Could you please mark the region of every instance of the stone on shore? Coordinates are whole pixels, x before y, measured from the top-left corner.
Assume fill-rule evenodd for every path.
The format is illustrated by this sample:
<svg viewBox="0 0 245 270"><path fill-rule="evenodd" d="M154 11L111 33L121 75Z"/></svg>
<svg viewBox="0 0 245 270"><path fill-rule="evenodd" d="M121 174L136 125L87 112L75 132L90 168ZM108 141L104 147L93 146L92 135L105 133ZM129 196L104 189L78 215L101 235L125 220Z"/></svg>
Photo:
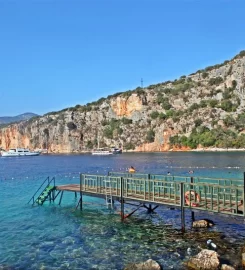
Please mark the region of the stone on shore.
<svg viewBox="0 0 245 270"><path fill-rule="evenodd" d="M137 263L133 263L128 265L123 269L126 270L160 270L162 269L160 265L155 261L151 259L150 259L145 262L136 264Z"/></svg>
<svg viewBox="0 0 245 270"><path fill-rule="evenodd" d="M205 228L210 227L214 225L214 222L210 220L206 219L201 220L193 221L192 226L194 228Z"/></svg>
<svg viewBox="0 0 245 270"><path fill-rule="evenodd" d="M220 263L219 258L219 254L218 256L217 252L211 250L203 249L202 251L192 258L187 262L187 267L188 265L189 269L198 270L215 270L219 269Z"/></svg>

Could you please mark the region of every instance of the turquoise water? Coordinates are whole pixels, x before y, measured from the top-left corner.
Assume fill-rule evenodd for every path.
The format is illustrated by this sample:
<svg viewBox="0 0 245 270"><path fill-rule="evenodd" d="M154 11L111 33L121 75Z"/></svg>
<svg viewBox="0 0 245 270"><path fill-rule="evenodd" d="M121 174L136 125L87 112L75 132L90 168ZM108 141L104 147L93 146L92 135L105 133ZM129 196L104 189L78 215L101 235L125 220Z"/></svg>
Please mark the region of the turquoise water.
<svg viewBox="0 0 245 270"><path fill-rule="evenodd" d="M27 204L32 195L47 176L56 176L56 184L71 183L79 183L79 173L96 173L105 174L109 171L125 171L131 165L135 167L138 172L146 173L165 174L169 172L173 175L189 175L188 170L193 170L195 175L211 177L242 178L245 170L245 153L158 153L144 154L127 153L120 155L104 157L85 155L45 155L34 157L0 158L0 196L1 200L0 215L0 264L11 269L122 269L127 263L144 261L150 258L157 260L165 269L182 269L181 263L188 259L187 248L191 247L193 254L198 250L198 244L193 240L186 241L180 234L180 213L178 209L172 210L167 207L159 207L155 214L149 214L143 209L135 213L132 217L122 224L117 210L113 211L106 209L104 200L86 197L83 211L75 210L77 200L72 193L65 193L62 201L62 205L45 203L45 205L33 207ZM196 213L197 218L206 218L215 219L216 225L212 230L222 232L231 243L243 243L245 236L245 228L244 221L240 219L203 213ZM188 230L191 224L190 215L187 211L186 221ZM126 210L131 211L128 205Z"/></svg>

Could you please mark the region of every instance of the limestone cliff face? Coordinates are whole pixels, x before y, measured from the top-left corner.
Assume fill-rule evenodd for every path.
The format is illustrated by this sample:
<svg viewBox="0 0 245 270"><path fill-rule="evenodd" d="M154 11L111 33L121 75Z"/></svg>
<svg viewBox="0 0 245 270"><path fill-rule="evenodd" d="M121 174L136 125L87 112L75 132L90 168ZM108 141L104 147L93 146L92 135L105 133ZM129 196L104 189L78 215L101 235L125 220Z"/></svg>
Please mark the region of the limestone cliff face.
<svg viewBox="0 0 245 270"><path fill-rule="evenodd" d="M120 96L115 99L112 99L110 103L110 106L117 116L127 116L131 117L132 113L136 111L141 111L143 107L142 108L143 104L142 100L137 94L133 94L127 98L123 97Z"/></svg>
<svg viewBox="0 0 245 270"><path fill-rule="evenodd" d="M183 76L177 80L151 85L146 88L138 88L134 90L116 94L89 104L65 109L59 112L52 112L40 117L36 117L18 124L13 124L0 129L0 148L7 149L17 147L28 147L32 149L48 149L49 152L60 153L80 152L101 146L121 146L125 149L137 151L156 151L187 150L191 148L180 144L170 145L171 137L178 135L184 135L188 138L195 127L201 127L211 130L218 127L227 128L227 126L240 134L244 133L245 124L236 125L231 121L227 123L227 118L240 119L245 109L245 99L244 95L245 87L245 53L239 55L230 61L226 61L222 64L207 68L187 76Z"/></svg>

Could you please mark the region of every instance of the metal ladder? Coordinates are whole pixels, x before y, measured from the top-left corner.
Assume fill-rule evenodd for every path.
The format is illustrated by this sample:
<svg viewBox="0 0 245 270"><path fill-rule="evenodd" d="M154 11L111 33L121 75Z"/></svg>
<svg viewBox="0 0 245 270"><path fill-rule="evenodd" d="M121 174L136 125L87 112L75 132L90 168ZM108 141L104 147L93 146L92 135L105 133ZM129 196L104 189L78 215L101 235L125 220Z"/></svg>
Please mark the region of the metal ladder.
<svg viewBox="0 0 245 270"><path fill-rule="evenodd" d="M111 182L110 178L105 180L104 179L105 187L105 192L106 202L107 208L113 209L113 204L112 191Z"/></svg>

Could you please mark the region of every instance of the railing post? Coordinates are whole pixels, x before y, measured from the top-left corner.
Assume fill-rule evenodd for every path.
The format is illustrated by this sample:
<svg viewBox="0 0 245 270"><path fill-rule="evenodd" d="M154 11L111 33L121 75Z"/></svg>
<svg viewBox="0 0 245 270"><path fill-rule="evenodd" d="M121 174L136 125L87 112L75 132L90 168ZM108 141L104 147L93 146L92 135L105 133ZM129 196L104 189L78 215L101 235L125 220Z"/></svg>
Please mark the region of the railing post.
<svg viewBox="0 0 245 270"><path fill-rule="evenodd" d="M123 197L124 193L124 179L122 176L120 179L120 191L121 207L121 220L123 223L124 219L124 201Z"/></svg>
<svg viewBox="0 0 245 270"><path fill-rule="evenodd" d="M185 183L181 182L180 195L181 212L181 229L183 234L185 231L185 214L184 210L185 212L184 207L185 202L184 191L184 184Z"/></svg>

